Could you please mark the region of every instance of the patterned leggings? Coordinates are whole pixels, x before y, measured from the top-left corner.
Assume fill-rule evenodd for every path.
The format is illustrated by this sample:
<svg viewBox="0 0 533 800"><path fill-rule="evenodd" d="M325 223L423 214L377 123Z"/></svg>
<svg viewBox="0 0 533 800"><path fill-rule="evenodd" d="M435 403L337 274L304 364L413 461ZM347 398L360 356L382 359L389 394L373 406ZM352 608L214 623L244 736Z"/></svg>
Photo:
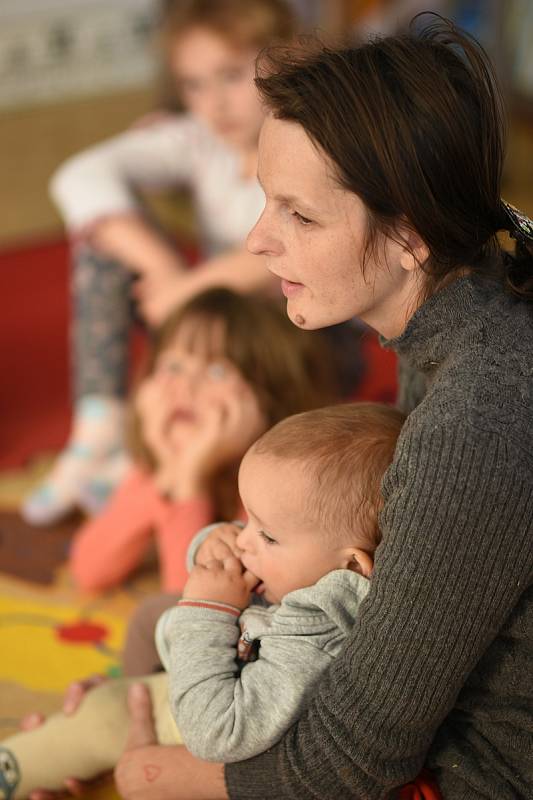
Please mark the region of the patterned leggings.
<svg viewBox="0 0 533 800"><path fill-rule="evenodd" d="M76 401L87 394L98 394L121 398L125 396L127 390L130 330L135 319L131 293L132 275L118 263L102 256L84 245L73 247L72 258L71 298L72 308L71 349L71 363L73 394Z"/></svg>

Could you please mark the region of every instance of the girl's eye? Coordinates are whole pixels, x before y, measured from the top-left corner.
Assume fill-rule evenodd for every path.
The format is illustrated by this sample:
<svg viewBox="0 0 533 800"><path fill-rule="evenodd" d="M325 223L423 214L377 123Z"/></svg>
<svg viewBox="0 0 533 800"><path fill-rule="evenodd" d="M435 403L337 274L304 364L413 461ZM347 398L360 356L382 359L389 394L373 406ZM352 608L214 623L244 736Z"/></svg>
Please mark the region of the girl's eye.
<svg viewBox="0 0 533 800"><path fill-rule="evenodd" d="M291 214L302 226L306 226L311 224L313 221L305 217L298 212L294 210Z"/></svg>
<svg viewBox="0 0 533 800"><path fill-rule="evenodd" d="M177 361L168 361L168 362L160 364L156 371L160 374L174 375L178 374L182 372L182 364Z"/></svg>
<svg viewBox="0 0 533 800"><path fill-rule="evenodd" d="M269 545L277 544L276 540L271 537L263 531L261 530L260 529L259 534L265 543Z"/></svg>
<svg viewBox="0 0 533 800"><path fill-rule="evenodd" d="M207 368L207 374L209 378L215 381L220 381L224 379L227 375L227 369L224 364L218 362L214 362L209 364Z"/></svg>
<svg viewBox="0 0 533 800"><path fill-rule="evenodd" d="M245 70L241 68L234 68L225 70L222 74L223 79L229 82L237 82L243 78L245 74Z"/></svg>

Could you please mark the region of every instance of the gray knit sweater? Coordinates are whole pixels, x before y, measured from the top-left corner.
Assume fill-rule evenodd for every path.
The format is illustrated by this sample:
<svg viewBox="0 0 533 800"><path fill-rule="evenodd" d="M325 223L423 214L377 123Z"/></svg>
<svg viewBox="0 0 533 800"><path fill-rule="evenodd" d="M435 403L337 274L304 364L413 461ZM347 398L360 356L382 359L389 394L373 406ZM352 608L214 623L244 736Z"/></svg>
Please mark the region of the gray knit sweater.
<svg viewBox="0 0 533 800"><path fill-rule="evenodd" d="M226 782L231 800L296 798L378 800L416 775L425 763L434 771L445 800L531 800L533 794L533 329L531 308L504 293L497 284L463 277L432 297L417 311L400 337L384 344L395 349L427 391L404 425L393 463L383 481L382 543L377 552L373 580L346 646L319 685L311 706L277 746L257 757L225 767ZM409 398L411 382L401 384L401 399Z"/></svg>

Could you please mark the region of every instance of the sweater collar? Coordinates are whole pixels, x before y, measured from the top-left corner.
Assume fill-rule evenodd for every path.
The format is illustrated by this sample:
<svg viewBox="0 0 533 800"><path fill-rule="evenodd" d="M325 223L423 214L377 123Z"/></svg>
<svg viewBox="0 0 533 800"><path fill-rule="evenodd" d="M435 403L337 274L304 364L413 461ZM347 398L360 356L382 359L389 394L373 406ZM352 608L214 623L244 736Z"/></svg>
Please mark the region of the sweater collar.
<svg viewBox="0 0 533 800"><path fill-rule="evenodd" d="M393 349L399 356L403 357L415 368L424 371L431 371L441 362L452 349L455 337L461 334L467 319L471 317L478 300L477 295L479 291L478 281L470 275L457 279L430 297L413 315L401 335L391 339L380 338L383 347Z"/></svg>

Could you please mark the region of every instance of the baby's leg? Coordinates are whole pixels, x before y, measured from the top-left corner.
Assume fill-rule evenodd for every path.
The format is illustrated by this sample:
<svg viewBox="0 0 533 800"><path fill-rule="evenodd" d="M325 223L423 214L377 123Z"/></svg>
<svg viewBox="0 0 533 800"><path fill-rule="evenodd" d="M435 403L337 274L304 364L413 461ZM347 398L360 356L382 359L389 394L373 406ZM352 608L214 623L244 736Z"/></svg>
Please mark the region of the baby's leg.
<svg viewBox="0 0 533 800"><path fill-rule="evenodd" d="M125 746L128 729L127 691L133 680L120 679L111 681L95 688L85 696L78 710L69 717L61 712L50 717L37 729L16 734L0 744L0 799L11 800L27 797L28 793L37 788L61 790L65 777L71 777L86 780L113 769ZM149 686L152 696L157 734L161 744L179 743L167 700L167 676L165 672L139 679Z"/></svg>

